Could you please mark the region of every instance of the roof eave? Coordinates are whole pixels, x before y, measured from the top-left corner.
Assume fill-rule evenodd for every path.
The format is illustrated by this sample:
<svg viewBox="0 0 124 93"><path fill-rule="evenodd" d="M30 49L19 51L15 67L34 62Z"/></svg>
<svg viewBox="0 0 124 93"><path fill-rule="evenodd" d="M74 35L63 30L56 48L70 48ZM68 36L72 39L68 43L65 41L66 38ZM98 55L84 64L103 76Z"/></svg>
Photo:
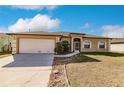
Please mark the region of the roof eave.
<svg viewBox="0 0 124 93"><path fill-rule="evenodd" d="M82 38L93 38L100 39L98 38L103 39L111 39L113 38L105 37L85 37L85 36Z"/></svg>
<svg viewBox="0 0 124 93"><path fill-rule="evenodd" d="M59 35L49 34L33 34L27 33L29 34L19 33L5 33L8 35L32 35L43 36L43 35L46 36L61 36L63 35Z"/></svg>

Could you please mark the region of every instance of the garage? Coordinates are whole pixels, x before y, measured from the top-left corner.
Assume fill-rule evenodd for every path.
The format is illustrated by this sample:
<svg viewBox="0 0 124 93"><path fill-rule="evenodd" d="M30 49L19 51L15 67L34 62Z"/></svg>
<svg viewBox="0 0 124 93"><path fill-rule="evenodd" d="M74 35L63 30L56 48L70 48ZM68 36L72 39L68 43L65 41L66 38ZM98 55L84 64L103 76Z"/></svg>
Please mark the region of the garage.
<svg viewBox="0 0 124 93"><path fill-rule="evenodd" d="M111 44L110 48L112 52L124 52L124 38L114 38L111 40Z"/></svg>
<svg viewBox="0 0 124 93"><path fill-rule="evenodd" d="M54 53L55 44L55 40L53 39L19 39L19 53Z"/></svg>
<svg viewBox="0 0 124 93"><path fill-rule="evenodd" d="M114 43L116 44L111 44L111 49L110 47L111 51L116 52L124 52L124 43Z"/></svg>

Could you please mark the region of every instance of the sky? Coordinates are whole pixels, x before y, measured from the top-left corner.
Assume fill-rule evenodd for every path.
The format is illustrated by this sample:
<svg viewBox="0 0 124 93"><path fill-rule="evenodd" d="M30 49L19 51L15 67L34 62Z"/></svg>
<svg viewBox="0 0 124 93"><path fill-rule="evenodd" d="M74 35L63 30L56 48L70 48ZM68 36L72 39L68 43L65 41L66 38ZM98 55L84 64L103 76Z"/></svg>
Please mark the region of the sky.
<svg viewBox="0 0 124 93"><path fill-rule="evenodd" d="M30 28L30 30L31 32L42 31L57 32L55 31L66 32L76 32L90 34L97 35L101 36L114 37L124 38L124 6L98 6L78 5L73 5L57 6L43 6L37 5L39 6L33 5L35 6L31 5L25 6L21 5L13 6L9 6L1 5L0 8L0 32L28 32Z"/></svg>

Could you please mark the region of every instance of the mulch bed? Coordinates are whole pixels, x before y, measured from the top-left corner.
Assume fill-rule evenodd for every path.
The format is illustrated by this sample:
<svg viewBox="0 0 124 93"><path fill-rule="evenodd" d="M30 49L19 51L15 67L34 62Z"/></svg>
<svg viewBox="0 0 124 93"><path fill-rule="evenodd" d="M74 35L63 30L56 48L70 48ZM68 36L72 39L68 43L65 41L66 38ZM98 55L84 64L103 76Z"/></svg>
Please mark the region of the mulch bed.
<svg viewBox="0 0 124 93"><path fill-rule="evenodd" d="M51 87L68 87L68 84L66 80L66 74L64 73L65 67L64 68L65 63L65 61L64 63L65 58L54 58L53 66L52 71L50 77L49 83L48 86Z"/></svg>

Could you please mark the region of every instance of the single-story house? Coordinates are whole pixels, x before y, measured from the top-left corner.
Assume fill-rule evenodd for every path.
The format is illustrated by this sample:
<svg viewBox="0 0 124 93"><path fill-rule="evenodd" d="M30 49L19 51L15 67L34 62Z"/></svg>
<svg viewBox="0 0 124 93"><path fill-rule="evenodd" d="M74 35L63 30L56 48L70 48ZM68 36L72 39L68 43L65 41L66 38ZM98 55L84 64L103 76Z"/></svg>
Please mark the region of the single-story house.
<svg viewBox="0 0 124 93"><path fill-rule="evenodd" d="M71 51L72 52L76 51L85 52L108 52L110 49L110 38L98 36L85 34L81 33L67 32L20 32L16 33L7 33L7 34L12 36L14 39L12 43L12 47L13 53L54 53L54 50L57 42L60 42L65 40L69 42L70 43Z"/></svg>
<svg viewBox="0 0 124 93"><path fill-rule="evenodd" d="M111 46L111 51L116 52L124 52L124 38L113 38L111 41L111 45L110 48Z"/></svg>

